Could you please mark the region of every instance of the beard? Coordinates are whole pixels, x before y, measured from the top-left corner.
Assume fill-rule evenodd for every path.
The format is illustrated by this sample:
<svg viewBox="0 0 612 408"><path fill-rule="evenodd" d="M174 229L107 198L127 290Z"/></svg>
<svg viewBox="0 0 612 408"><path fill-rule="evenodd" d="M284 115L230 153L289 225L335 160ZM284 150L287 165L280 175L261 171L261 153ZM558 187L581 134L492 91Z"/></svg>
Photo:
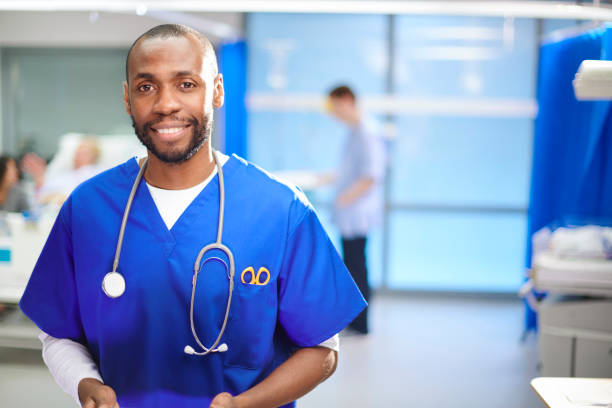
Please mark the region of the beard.
<svg viewBox="0 0 612 408"><path fill-rule="evenodd" d="M132 121L132 125L139 140L149 151L161 161L170 164L178 164L188 160L199 151L204 144L210 137L212 129L212 115L204 115L201 122L194 117L185 119L174 117L171 119L179 121L191 123L191 136L188 146L184 149L172 149L162 150L154 143L153 138L149 135L153 131L152 126L162 121L162 119L146 122L140 127L136 122L133 116L131 116Z"/></svg>

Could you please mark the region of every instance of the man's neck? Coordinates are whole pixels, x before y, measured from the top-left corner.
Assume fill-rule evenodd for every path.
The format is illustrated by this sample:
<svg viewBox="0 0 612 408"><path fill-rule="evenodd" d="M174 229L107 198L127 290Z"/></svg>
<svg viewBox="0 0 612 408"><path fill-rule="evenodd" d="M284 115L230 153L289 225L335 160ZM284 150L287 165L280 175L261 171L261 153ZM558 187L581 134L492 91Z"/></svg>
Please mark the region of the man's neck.
<svg viewBox="0 0 612 408"><path fill-rule="evenodd" d="M361 122L361 114L359 110L356 110L347 118L346 123L347 125L352 128L356 128L360 126Z"/></svg>
<svg viewBox="0 0 612 408"><path fill-rule="evenodd" d="M211 148L209 143L205 143L198 152L185 162L174 164L167 163L160 160L150 152L148 154L148 162L144 177L147 182L151 185L162 189L175 190L190 188L202 182L213 172L215 164L212 154Z"/></svg>

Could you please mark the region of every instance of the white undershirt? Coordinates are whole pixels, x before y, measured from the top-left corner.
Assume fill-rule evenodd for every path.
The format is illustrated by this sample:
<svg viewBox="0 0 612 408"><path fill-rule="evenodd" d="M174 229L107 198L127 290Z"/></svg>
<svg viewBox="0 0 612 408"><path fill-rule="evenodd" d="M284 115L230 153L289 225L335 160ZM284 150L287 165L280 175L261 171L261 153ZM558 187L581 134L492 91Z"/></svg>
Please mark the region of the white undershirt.
<svg viewBox="0 0 612 408"><path fill-rule="evenodd" d="M213 172L202 182L190 188L179 190L168 190L155 187L151 185L147 182L146 184L160 214L169 231L175 223L187 208L213 178L217 173L217 166L215 166ZM218 155L221 166L225 164L229 158L229 156L218 153Z"/></svg>
<svg viewBox="0 0 612 408"><path fill-rule="evenodd" d="M48 367L52 376L62 390L73 397L79 406L78 387L79 382L85 378L94 378L102 381L99 371L91 355L86 347L79 343L66 339L57 339L41 331L39 337L43 347L43 359ZM207 179L195 186L181 190L165 190L146 184L159 212L169 231L181 215L212 179L217 173L217 166ZM339 352L339 336L337 334L319 345ZM229 156L218 153L222 167L227 162Z"/></svg>

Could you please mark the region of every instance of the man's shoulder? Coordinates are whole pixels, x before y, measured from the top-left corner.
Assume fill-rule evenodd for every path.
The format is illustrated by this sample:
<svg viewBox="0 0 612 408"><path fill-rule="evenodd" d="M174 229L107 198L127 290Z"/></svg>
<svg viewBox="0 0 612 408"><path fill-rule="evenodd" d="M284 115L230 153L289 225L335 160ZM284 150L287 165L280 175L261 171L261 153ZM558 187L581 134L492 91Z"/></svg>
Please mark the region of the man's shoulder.
<svg viewBox="0 0 612 408"><path fill-rule="evenodd" d="M248 191L257 198L257 200L272 204L283 205L295 205L306 208L311 206L303 191L294 184L264 169L263 168L236 155L231 156L237 162L240 186Z"/></svg>
<svg viewBox="0 0 612 408"><path fill-rule="evenodd" d="M118 188L122 188L130 182L135 176L138 171L138 165L134 157L125 162L108 169L102 171L90 178L86 180L76 187L71 194L71 199L81 199L103 191L109 191L113 192ZM129 177L133 172L134 177Z"/></svg>
<svg viewBox="0 0 612 408"><path fill-rule="evenodd" d="M381 138L383 134L383 126L379 121L372 117L365 117L362 121L358 129L358 135L369 138Z"/></svg>

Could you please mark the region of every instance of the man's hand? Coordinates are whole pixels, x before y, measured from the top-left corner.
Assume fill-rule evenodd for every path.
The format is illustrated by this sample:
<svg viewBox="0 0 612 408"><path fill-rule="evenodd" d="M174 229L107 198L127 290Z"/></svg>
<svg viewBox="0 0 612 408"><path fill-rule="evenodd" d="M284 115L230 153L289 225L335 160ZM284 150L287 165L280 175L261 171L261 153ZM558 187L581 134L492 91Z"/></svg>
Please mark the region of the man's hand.
<svg viewBox="0 0 612 408"><path fill-rule="evenodd" d="M279 366L266 378L258 384L235 397L226 392L217 394L208 408L269 408L282 406L303 396L331 375L335 370L337 363L337 352L327 348L318 346L298 349L291 357Z"/></svg>
<svg viewBox="0 0 612 408"><path fill-rule="evenodd" d="M98 380L93 378L85 378L78 383L78 393L82 408L119 408L119 404L117 402L116 394L113 389L105 385Z"/></svg>
<svg viewBox="0 0 612 408"><path fill-rule="evenodd" d="M335 206L340 209L342 209L346 207L351 204L354 200L354 198L349 194L345 192L346 193L343 193L339 194L335 202Z"/></svg>
<svg viewBox="0 0 612 408"><path fill-rule="evenodd" d="M364 177L359 179L352 184L346 189L338 194L337 198L335 202L336 207L341 209L347 207L366 194L374 184L374 179L369 177Z"/></svg>
<svg viewBox="0 0 612 408"><path fill-rule="evenodd" d="M217 395L212 401L209 408L238 408L234 397L230 393L224 392Z"/></svg>
<svg viewBox="0 0 612 408"><path fill-rule="evenodd" d="M33 179L37 188L40 188L44 183L44 179L47 166L46 161L34 153L27 153L23 158L21 162L21 167L24 172L30 175Z"/></svg>

